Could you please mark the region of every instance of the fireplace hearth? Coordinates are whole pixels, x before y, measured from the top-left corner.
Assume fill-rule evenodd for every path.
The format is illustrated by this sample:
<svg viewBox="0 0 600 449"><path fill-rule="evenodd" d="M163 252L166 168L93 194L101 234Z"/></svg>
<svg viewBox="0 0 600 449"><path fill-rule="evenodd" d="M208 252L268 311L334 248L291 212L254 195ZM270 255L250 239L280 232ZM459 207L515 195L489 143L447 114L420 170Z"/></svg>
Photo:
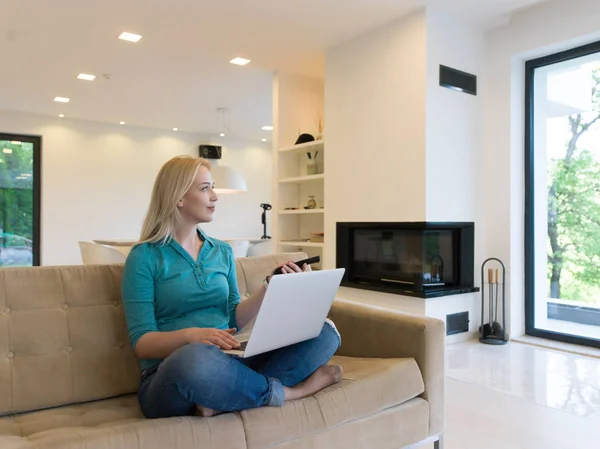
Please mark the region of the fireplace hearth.
<svg viewBox="0 0 600 449"><path fill-rule="evenodd" d="M474 285L474 223L400 222L344 222L337 224L337 266L345 268L346 272L342 282L343 286L428 298L479 291Z"/></svg>

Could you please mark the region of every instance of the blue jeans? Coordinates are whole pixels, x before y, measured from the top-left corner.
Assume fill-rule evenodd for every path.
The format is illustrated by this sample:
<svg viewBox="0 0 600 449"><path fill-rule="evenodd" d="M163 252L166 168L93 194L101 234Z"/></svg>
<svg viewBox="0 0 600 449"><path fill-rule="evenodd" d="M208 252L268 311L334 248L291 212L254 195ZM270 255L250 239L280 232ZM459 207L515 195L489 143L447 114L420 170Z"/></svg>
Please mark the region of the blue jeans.
<svg viewBox="0 0 600 449"><path fill-rule="evenodd" d="M235 411L268 405L273 406L282 406L285 398L283 386L292 387L307 378L321 366L327 363L340 345L340 339L336 331L329 323L325 323L319 337L246 359L235 357L224 353L215 346L197 343L184 346L175 351L157 366L143 371L138 394L141 411L148 418L160 418L176 416L194 415L197 405L224 412Z"/></svg>

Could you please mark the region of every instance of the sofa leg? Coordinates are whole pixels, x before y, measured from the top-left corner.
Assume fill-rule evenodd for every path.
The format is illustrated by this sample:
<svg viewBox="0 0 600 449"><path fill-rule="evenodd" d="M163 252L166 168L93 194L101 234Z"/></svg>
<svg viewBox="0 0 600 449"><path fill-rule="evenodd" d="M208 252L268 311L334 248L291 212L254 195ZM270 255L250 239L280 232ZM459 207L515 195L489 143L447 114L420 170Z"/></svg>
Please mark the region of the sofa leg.
<svg viewBox="0 0 600 449"><path fill-rule="evenodd" d="M434 442L434 449L443 449L443 435L440 435L438 440Z"/></svg>

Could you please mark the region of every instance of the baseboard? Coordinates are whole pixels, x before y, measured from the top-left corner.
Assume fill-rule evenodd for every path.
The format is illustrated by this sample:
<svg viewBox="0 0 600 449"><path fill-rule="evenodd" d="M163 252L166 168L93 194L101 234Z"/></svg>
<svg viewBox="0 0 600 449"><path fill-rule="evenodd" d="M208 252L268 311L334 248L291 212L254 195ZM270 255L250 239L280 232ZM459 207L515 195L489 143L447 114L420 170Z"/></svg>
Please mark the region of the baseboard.
<svg viewBox="0 0 600 449"><path fill-rule="evenodd" d="M468 332L463 332L458 334L450 335L446 336L445 340L447 345L450 344L454 344L474 340L479 338L480 334L478 331L470 331Z"/></svg>
<svg viewBox="0 0 600 449"><path fill-rule="evenodd" d="M577 345L536 337L526 335L513 338L510 340L518 343L527 344L544 348L549 349L566 352L579 355L592 357L600 359L600 349L584 346Z"/></svg>

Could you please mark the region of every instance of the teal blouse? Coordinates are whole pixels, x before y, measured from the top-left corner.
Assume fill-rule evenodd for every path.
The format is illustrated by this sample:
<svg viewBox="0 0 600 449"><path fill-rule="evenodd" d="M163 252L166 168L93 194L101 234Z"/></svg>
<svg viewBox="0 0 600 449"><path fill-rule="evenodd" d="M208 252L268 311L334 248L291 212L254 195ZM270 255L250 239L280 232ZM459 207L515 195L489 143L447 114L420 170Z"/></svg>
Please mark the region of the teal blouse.
<svg viewBox="0 0 600 449"><path fill-rule="evenodd" d="M178 243L172 238L167 244L147 243L136 245L131 251L126 260L122 283L122 296L130 342L133 349L144 333L174 331L191 327L199 327L224 329L236 327L235 311L240 301L236 278L235 261L232 249L227 243L207 237L201 230L198 231L204 243L196 260ZM143 359L141 363L142 370L159 364L162 359Z"/></svg>

